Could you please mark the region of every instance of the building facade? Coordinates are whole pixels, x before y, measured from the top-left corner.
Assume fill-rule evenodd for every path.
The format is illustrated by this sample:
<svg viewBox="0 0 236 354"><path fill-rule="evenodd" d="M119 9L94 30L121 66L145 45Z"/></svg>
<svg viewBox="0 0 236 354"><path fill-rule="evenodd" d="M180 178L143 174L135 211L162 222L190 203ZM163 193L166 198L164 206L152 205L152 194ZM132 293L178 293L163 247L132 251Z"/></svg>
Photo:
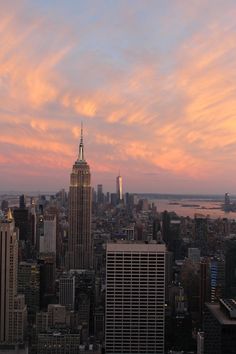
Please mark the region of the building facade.
<svg viewBox="0 0 236 354"><path fill-rule="evenodd" d="M69 199L69 249L67 262L68 266L68 269L91 269L93 266L93 258L91 234L91 178L90 169L84 157L83 132L81 128L81 138L79 148L79 155L73 166L70 178Z"/></svg>
<svg viewBox="0 0 236 354"><path fill-rule="evenodd" d="M68 331L64 330L63 332L62 329L59 333L59 331L55 331L44 333L40 333L38 336L38 340L37 353L40 354L77 354L79 353L80 345L80 334L78 333L73 333L68 330Z"/></svg>
<svg viewBox="0 0 236 354"><path fill-rule="evenodd" d="M236 301L231 299L222 299L217 303L207 303L205 308L204 315L203 327L204 331L204 354L235 354L236 350Z"/></svg>
<svg viewBox="0 0 236 354"><path fill-rule="evenodd" d="M24 294L28 312L28 318L29 322L34 321L36 314L40 309L40 266L35 262L20 262L18 266L18 294Z"/></svg>
<svg viewBox="0 0 236 354"><path fill-rule="evenodd" d="M56 254L56 244L57 226L56 215L45 215L44 218L43 233L44 234L40 236L40 253L52 253Z"/></svg>
<svg viewBox="0 0 236 354"><path fill-rule="evenodd" d="M59 301L60 305L64 305L69 310L74 310L75 306L75 276L70 274L64 274L60 277L59 282Z"/></svg>
<svg viewBox="0 0 236 354"><path fill-rule="evenodd" d="M152 243L148 244L142 243L108 243L106 257L106 316L105 331L106 353L147 353L164 354L164 337L165 283L165 256L166 252L165 245Z"/></svg>
<svg viewBox="0 0 236 354"><path fill-rule="evenodd" d="M0 221L0 342L13 343L23 342L27 318L27 310L25 304L23 295L17 295L18 246L18 229L16 229L14 221L10 211L9 210L7 217Z"/></svg>

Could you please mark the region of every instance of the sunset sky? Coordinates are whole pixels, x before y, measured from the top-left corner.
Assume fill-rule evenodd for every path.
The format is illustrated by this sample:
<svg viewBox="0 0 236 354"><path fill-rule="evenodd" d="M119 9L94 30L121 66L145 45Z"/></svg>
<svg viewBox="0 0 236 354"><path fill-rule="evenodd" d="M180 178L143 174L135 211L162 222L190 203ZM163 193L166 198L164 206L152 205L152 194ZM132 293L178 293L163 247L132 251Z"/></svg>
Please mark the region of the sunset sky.
<svg viewBox="0 0 236 354"><path fill-rule="evenodd" d="M68 189L71 168L77 156L81 121L84 125L85 156L91 168L93 186L102 182L106 191L113 191L115 187L115 178L119 171L124 178L124 191L168 193L236 193L236 0L216 0L59 0L1 1L0 7L0 191L12 190L33 191L31 190L56 191L63 187Z"/></svg>

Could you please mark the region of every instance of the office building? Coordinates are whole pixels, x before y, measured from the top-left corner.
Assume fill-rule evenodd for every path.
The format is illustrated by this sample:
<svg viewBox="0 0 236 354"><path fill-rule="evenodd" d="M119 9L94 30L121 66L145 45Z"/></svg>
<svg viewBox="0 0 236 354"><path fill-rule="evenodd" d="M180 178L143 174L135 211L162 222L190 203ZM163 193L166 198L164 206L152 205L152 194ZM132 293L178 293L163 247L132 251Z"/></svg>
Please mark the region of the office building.
<svg viewBox="0 0 236 354"><path fill-rule="evenodd" d="M19 199L19 208L13 210L15 225L19 230L19 239L22 240L28 240L29 238L30 225L29 220L29 211L27 207L26 208L25 196L23 195L21 195Z"/></svg>
<svg viewBox="0 0 236 354"><path fill-rule="evenodd" d="M197 335L197 354L204 354L204 332L198 332Z"/></svg>
<svg viewBox="0 0 236 354"><path fill-rule="evenodd" d="M55 255L51 254L42 254L41 253L39 261L38 259L38 264L40 267L40 308L45 308L47 307L49 303L54 303L55 301L55 290L56 268L56 260Z"/></svg>
<svg viewBox="0 0 236 354"><path fill-rule="evenodd" d="M40 309L40 267L37 263L33 262L20 262L18 268L18 294L24 294L28 312L28 319L30 322L34 321L36 314Z"/></svg>
<svg viewBox="0 0 236 354"><path fill-rule="evenodd" d="M60 277L59 282L59 303L62 305L67 306L65 307L69 310L74 310L75 304L75 275L71 274L64 274Z"/></svg>
<svg viewBox="0 0 236 354"><path fill-rule="evenodd" d="M236 239L234 239L226 241L225 264L225 282L226 290L225 288L226 293L226 297L231 298L231 297L235 298L236 296Z"/></svg>
<svg viewBox="0 0 236 354"><path fill-rule="evenodd" d="M70 177L69 200L69 249L67 261L68 269L91 269L93 266L93 258L91 234L91 178L89 166L84 157L83 132L81 127L81 138L79 148L79 155L73 166L72 172Z"/></svg>
<svg viewBox="0 0 236 354"><path fill-rule="evenodd" d="M8 208L9 208L9 204L7 200L2 200L1 205L1 209L3 212L7 212Z"/></svg>
<svg viewBox="0 0 236 354"><path fill-rule="evenodd" d="M111 193L111 204L114 208L117 204L118 202L117 194L115 193Z"/></svg>
<svg viewBox="0 0 236 354"><path fill-rule="evenodd" d="M67 353L73 354L77 354L79 353L80 343L80 335L79 331L75 332L76 331L72 332L69 330L62 330L58 331L53 331L45 333L40 333L38 336L38 342L37 353L40 354L69 354Z"/></svg>
<svg viewBox="0 0 236 354"><path fill-rule="evenodd" d="M97 187L97 203L99 204L103 204L104 200L103 188L102 184L98 184Z"/></svg>
<svg viewBox="0 0 236 354"><path fill-rule="evenodd" d="M5 344L7 343L1 344L0 342L0 354L28 354L29 352L28 344L24 343L10 344Z"/></svg>
<svg viewBox="0 0 236 354"><path fill-rule="evenodd" d="M15 228L15 224L10 209L7 216L0 221L0 342L14 343L23 342L26 327L27 315L27 310L24 301L24 295L17 295L17 278L18 256L18 229Z"/></svg>
<svg viewBox="0 0 236 354"><path fill-rule="evenodd" d="M45 215L43 219L43 233L40 237L40 253L52 253L56 254L56 242L57 228L56 215Z"/></svg>
<svg viewBox="0 0 236 354"><path fill-rule="evenodd" d="M198 248L194 248L190 247L189 249L188 247L188 258L195 264L196 264L200 263L200 250Z"/></svg>
<svg viewBox="0 0 236 354"><path fill-rule="evenodd" d="M204 332L204 354L235 354L236 350L236 301L232 299L222 299L217 303L207 303L205 307L204 316L203 326Z"/></svg>
<svg viewBox="0 0 236 354"><path fill-rule="evenodd" d="M195 237L195 245L200 249L202 257L203 256L207 256L208 252L207 247L208 227L208 218L199 214L195 214L195 220L194 218L195 224L195 231L194 229Z"/></svg>
<svg viewBox="0 0 236 354"><path fill-rule="evenodd" d="M62 325L66 323L66 307L58 304L49 304L48 307L48 323L49 327L54 327L58 325Z"/></svg>
<svg viewBox="0 0 236 354"><path fill-rule="evenodd" d="M230 211L231 209L231 202L229 193L225 193L224 210L225 209L226 211Z"/></svg>
<svg viewBox="0 0 236 354"><path fill-rule="evenodd" d="M203 258L200 263L200 267L199 282L200 282L199 287L199 315L201 322L202 320L203 312L204 310L204 306L205 302L210 301L210 285L209 276L210 278L209 269L209 259L207 258Z"/></svg>
<svg viewBox="0 0 236 354"><path fill-rule="evenodd" d="M213 302L217 301L225 296L225 263L224 259L218 257L213 257L210 262L210 301Z"/></svg>
<svg viewBox="0 0 236 354"><path fill-rule="evenodd" d="M166 211L165 210L162 214L162 231L163 239L167 246L170 242L170 221L171 223L170 214Z"/></svg>
<svg viewBox="0 0 236 354"><path fill-rule="evenodd" d="M165 245L153 243L135 243L123 242L121 243L108 243L106 254L106 303L105 344L107 354L116 353L147 353L164 354L164 325L165 291L165 256L166 252Z"/></svg>

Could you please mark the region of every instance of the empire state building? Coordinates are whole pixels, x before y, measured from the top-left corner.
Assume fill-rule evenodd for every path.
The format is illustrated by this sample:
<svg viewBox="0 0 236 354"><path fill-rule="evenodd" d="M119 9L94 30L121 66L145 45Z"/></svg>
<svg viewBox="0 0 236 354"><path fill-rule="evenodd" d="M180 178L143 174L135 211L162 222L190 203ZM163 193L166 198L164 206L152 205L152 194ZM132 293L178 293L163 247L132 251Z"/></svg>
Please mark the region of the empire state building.
<svg viewBox="0 0 236 354"><path fill-rule="evenodd" d="M90 168L84 157L83 133L83 129L81 126L81 136L79 148L79 155L73 166L71 175L70 176L69 201L69 226L68 263L68 269L91 269L93 265L93 258L91 234L91 179Z"/></svg>

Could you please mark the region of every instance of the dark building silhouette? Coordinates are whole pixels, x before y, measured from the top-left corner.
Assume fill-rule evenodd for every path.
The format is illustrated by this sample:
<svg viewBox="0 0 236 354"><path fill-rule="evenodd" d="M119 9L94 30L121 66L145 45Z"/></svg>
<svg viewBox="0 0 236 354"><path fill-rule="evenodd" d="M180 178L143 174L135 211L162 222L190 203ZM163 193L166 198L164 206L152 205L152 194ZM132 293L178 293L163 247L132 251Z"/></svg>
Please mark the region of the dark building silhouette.
<svg viewBox="0 0 236 354"><path fill-rule="evenodd" d="M225 287L226 297L230 298L232 297L236 297L236 239L234 239L226 242L225 263L225 279L226 277Z"/></svg>
<svg viewBox="0 0 236 354"><path fill-rule="evenodd" d="M1 210L5 212L8 210L9 204L7 200L3 200L1 203Z"/></svg>
<svg viewBox="0 0 236 354"><path fill-rule="evenodd" d="M117 205L118 197L117 199L117 194L115 193L111 193L111 204L112 206L116 206Z"/></svg>
<svg viewBox="0 0 236 354"><path fill-rule="evenodd" d="M19 198L19 207L22 209L26 208L26 202L25 195L21 195Z"/></svg>
<svg viewBox="0 0 236 354"><path fill-rule="evenodd" d="M210 261L210 296L211 302L214 302L220 299L225 297L225 264L224 259L218 257L212 257Z"/></svg>
<svg viewBox="0 0 236 354"><path fill-rule="evenodd" d="M18 266L18 293L25 295L25 302L27 306L28 318L28 322L32 322L36 319L36 314L40 309L40 266L35 262L20 262Z"/></svg>
<svg viewBox="0 0 236 354"><path fill-rule="evenodd" d="M199 316L201 323L203 318L203 314L204 306L205 302L210 301L210 282L209 275L210 277L209 270L209 260L206 258L200 262L200 267L199 286Z"/></svg>
<svg viewBox="0 0 236 354"><path fill-rule="evenodd" d="M55 255L41 255L39 261L38 259L38 264L40 267L40 308L42 309L46 309L48 305L48 304L55 303L55 288L56 266L56 262Z"/></svg>
<svg viewBox="0 0 236 354"><path fill-rule="evenodd" d="M24 195L21 195L19 201L19 208L15 209L13 212L16 227L18 227L19 231L19 239L25 241L29 239L30 222L29 211L27 207L26 209L25 199Z"/></svg>
<svg viewBox="0 0 236 354"><path fill-rule="evenodd" d="M219 303L206 303L204 314L204 320L203 324L204 334L204 354L236 354L236 304L235 300L225 300L221 299Z"/></svg>
<svg viewBox="0 0 236 354"><path fill-rule="evenodd" d="M207 249L207 244L208 224L208 220L206 217L199 215L195 215L195 246L199 248L200 248L202 257L203 256L205 256L208 254Z"/></svg>
<svg viewBox="0 0 236 354"><path fill-rule="evenodd" d="M103 188L102 184L98 184L97 187L97 202L98 204L102 204L104 203L104 199Z"/></svg>
<svg viewBox="0 0 236 354"><path fill-rule="evenodd" d="M152 235L152 239L157 241L158 239L158 233L160 233L161 229L160 220L158 218L154 218L153 220Z"/></svg>
<svg viewBox="0 0 236 354"><path fill-rule="evenodd" d="M170 216L168 212L166 211L165 210L162 214L162 227L163 241L168 245L170 241Z"/></svg>

